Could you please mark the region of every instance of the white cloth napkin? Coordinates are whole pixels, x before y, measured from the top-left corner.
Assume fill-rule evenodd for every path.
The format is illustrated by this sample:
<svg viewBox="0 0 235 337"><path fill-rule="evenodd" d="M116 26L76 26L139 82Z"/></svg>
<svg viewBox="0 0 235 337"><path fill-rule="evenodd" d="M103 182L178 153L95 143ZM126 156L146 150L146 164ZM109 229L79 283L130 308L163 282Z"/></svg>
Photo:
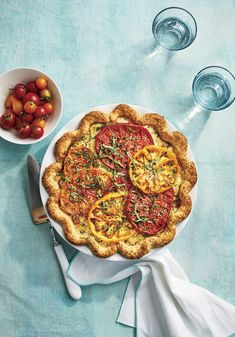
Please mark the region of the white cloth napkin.
<svg viewBox="0 0 235 337"><path fill-rule="evenodd" d="M227 337L232 335L235 331L235 307L206 290L189 282L186 275L167 249L163 249L163 253L151 255L151 257L139 260L125 261L118 262L101 259L79 252L72 261L67 272L70 278L75 282L83 286L94 284L106 284L118 281L132 275L129 282L119 314L117 321L121 323L132 327L136 327L136 336L143 337Z"/></svg>

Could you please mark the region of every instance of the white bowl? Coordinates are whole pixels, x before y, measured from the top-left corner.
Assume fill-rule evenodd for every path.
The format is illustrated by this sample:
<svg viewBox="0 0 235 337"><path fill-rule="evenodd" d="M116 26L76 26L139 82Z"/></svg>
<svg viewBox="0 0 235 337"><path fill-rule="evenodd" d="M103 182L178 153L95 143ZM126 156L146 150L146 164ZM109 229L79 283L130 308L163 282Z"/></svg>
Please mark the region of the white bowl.
<svg viewBox="0 0 235 337"><path fill-rule="evenodd" d="M48 87L52 93L52 96L55 107L54 111L46 122L46 125L44 130L44 134L41 138L37 139L29 138L23 139L18 136L14 129L5 130L0 127L0 137L1 137L8 141L16 144L27 145L36 143L46 138L56 127L60 119L62 111L62 96L60 91L57 85L53 79L48 75L40 70L29 68L14 68L0 75L0 116L5 110L4 102L6 98L9 94L9 88L13 88L17 83L23 82L27 82L32 80L36 80L38 77L42 76L46 78L48 82Z"/></svg>

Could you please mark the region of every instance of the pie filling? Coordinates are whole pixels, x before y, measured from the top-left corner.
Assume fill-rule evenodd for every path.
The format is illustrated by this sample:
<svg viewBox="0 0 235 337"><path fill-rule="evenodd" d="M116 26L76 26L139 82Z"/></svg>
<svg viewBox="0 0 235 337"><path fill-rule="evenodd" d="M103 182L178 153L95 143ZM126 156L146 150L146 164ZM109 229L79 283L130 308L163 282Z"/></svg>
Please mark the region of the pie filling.
<svg viewBox="0 0 235 337"><path fill-rule="evenodd" d="M146 127L137 124L120 122L115 124L105 125L98 123L92 125L88 134L71 145L64 161L59 200L60 208L72 218L81 234L95 236L97 240L105 242L114 242L125 241L137 243L147 236L155 235L163 231L167 225L177 199L178 190L181 182L179 164L171 146L162 140L150 126Z"/></svg>

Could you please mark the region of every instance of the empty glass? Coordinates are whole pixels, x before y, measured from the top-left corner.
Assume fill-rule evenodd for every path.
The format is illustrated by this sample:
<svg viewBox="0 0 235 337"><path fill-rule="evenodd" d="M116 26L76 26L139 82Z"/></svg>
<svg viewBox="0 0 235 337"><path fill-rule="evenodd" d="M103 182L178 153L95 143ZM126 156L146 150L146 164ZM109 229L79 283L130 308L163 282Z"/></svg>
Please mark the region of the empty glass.
<svg viewBox="0 0 235 337"><path fill-rule="evenodd" d="M205 68L198 73L194 79L192 87L194 99L197 104L204 109L213 111L220 110L224 109L231 105L235 98L235 79L233 75L226 69L222 67L216 66L212 66Z"/></svg>
<svg viewBox="0 0 235 337"><path fill-rule="evenodd" d="M161 11L154 19L152 26L152 31L155 39L158 45L164 48L169 51L176 51L184 49L191 45L195 38L197 33L197 27L196 22L194 18L187 10L177 7L170 7Z"/></svg>

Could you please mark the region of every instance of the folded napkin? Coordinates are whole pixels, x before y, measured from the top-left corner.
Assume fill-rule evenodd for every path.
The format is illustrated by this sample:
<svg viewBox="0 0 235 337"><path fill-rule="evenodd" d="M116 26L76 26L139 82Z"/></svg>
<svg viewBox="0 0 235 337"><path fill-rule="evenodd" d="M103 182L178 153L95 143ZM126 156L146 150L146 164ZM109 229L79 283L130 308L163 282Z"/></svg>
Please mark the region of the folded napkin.
<svg viewBox="0 0 235 337"><path fill-rule="evenodd" d="M235 307L206 290L189 282L186 275L167 249L164 249L162 254L157 253L148 257L138 260L110 261L91 256L80 252L74 258L71 263L67 272L70 278L75 282L83 286L94 284L106 284L115 282L125 278L131 276L118 317L117 321L121 323L132 327L136 327L136 336L143 337L227 337L232 335L235 331Z"/></svg>

